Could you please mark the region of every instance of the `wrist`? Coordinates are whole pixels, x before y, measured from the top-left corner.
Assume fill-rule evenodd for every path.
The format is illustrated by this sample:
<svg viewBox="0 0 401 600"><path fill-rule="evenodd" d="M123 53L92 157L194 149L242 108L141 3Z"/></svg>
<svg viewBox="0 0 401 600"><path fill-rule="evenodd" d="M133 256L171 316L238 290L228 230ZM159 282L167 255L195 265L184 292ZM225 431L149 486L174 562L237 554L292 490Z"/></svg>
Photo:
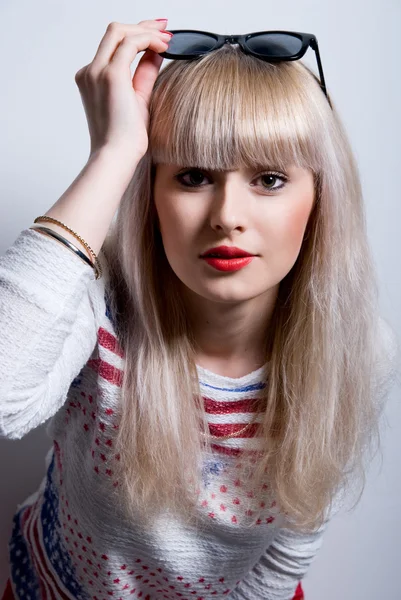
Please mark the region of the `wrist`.
<svg viewBox="0 0 401 600"><path fill-rule="evenodd" d="M131 154L132 148L130 150L122 146L105 145L90 154L88 161L88 163L97 162L104 163L117 170L121 173L122 172L130 173L133 175L143 155Z"/></svg>

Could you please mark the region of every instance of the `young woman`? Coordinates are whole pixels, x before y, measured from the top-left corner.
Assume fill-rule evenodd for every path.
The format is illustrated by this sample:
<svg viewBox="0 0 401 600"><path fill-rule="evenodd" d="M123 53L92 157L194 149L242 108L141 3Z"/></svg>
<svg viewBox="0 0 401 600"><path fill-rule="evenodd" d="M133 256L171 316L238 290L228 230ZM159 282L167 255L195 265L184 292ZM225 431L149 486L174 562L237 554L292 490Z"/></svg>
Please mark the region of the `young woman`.
<svg viewBox="0 0 401 600"><path fill-rule="evenodd" d="M329 521L344 504L346 492L356 492L378 438L380 413L396 374L397 342L391 328L379 315L376 277L367 235L358 169L346 135L322 82L286 48L299 34L283 39L281 60L270 60L277 38L242 47L234 37L200 56L188 56L201 47L191 32L177 32L169 47L165 19L130 25L110 24L93 61L76 74L90 129L91 151L86 167L53 207L20 235L0 260L1 345L0 422L2 436L18 440L45 421L53 444L46 458L46 474L39 489L18 507L9 544L10 579L5 597L83 599L129 598L287 600L304 597L301 582L317 552ZM176 59L159 71L167 47ZM139 51L145 51L132 78L130 66ZM300 34L302 39L316 49L315 37Z"/></svg>

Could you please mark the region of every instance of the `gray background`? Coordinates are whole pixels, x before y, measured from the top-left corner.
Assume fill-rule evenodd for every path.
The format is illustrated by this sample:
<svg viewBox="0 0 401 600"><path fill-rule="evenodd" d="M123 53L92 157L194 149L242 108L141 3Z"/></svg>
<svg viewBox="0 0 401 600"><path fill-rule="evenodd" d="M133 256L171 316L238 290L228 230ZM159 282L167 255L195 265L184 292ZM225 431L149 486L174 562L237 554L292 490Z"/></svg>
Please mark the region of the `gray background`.
<svg viewBox="0 0 401 600"><path fill-rule="evenodd" d="M144 19L169 17L168 28L202 29L220 33L245 33L262 30L283 29L312 33L317 36L327 85L343 119L359 164L365 196L369 234L379 275L382 313L401 337L400 237L400 111L401 1L331 0L231 1L203 0L194 4L177 0L166 2L155 0L150 5L124 0L13 1L0 0L1 35L0 40L1 81L0 108L0 254L4 253L21 231L31 225L35 217L47 211L68 187L86 163L89 153L89 135L84 111L74 77L77 70L91 61L109 22L136 23ZM330 524L322 546L303 583L307 600L377 600L401 598L400 561L401 518L400 513L401 481L400 472L401 428L400 388L394 387L386 408L383 432L383 462L378 456L372 464L363 498L354 512L336 517ZM42 425L19 441L0 440L1 511L0 516L0 591L4 587L8 571L7 546L16 505L36 489L45 472L44 456L51 444ZM304 61L316 70L314 52L309 49Z"/></svg>

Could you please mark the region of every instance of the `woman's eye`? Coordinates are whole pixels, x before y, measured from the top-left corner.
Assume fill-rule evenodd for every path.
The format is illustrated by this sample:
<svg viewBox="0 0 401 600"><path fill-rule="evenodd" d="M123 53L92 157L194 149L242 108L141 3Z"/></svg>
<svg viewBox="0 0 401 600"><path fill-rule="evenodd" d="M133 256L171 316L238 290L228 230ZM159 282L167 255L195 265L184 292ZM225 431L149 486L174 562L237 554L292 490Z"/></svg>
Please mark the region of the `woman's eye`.
<svg viewBox="0 0 401 600"><path fill-rule="evenodd" d="M174 177L178 182L186 187L194 188L195 187L204 187L200 184L206 176L203 172L197 169L190 169L178 174ZM282 188L289 179L283 174L272 172L260 174L255 180L263 179L268 184L260 186L265 190L278 190ZM282 181L281 185L275 185L273 184L278 181Z"/></svg>
<svg viewBox="0 0 401 600"><path fill-rule="evenodd" d="M288 181L288 178L282 174L271 172L273 173L266 173L259 175L260 176L256 179L263 179L268 182L268 186L261 186L268 190L278 190L284 187L286 182ZM282 183L279 185L270 185L272 182L273 179L273 182L281 181Z"/></svg>
<svg viewBox="0 0 401 600"><path fill-rule="evenodd" d="M191 169L186 171L175 176L175 179L180 183L187 187L200 187L200 181L202 181L205 176L200 170L195 169ZM187 176L187 180L183 179Z"/></svg>

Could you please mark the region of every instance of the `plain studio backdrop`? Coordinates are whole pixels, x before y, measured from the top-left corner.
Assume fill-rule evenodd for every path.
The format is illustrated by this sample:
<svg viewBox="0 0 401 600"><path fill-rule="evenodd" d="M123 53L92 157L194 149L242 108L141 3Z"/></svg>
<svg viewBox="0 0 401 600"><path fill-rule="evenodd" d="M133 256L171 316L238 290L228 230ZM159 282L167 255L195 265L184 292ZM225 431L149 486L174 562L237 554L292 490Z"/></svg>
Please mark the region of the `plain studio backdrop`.
<svg viewBox="0 0 401 600"><path fill-rule="evenodd" d="M22 230L32 225L35 217L45 213L68 187L84 166L89 156L90 139L83 107L74 77L77 70L91 61L109 22L137 23L141 20L168 17L168 29L189 28L229 34L279 29L313 33L317 36L327 86L344 122L359 164L365 199L369 234L379 275L381 312L401 338L401 272L399 262L401 254L401 198L400 189L401 123L400 119L401 91L399 64L401 57L401 0L331 0L231 1L205 0L195 3L174 0L145 3L122 0L0 1L1 36L0 155L0 255L11 245ZM382 429L383 459L378 454L371 466L362 500L354 511L335 517L330 523L321 547L303 582L306 600L380 600L401 598L400 558L401 520L400 502L401 416L400 389L396 384L386 406ZM1 511L0 516L0 596L8 575L8 540L11 533L12 517L19 503L36 490L45 472L44 457L51 444L43 424L20 441L0 440ZM309 49L303 61L318 72L313 50ZM134 69L141 54L132 65Z"/></svg>

